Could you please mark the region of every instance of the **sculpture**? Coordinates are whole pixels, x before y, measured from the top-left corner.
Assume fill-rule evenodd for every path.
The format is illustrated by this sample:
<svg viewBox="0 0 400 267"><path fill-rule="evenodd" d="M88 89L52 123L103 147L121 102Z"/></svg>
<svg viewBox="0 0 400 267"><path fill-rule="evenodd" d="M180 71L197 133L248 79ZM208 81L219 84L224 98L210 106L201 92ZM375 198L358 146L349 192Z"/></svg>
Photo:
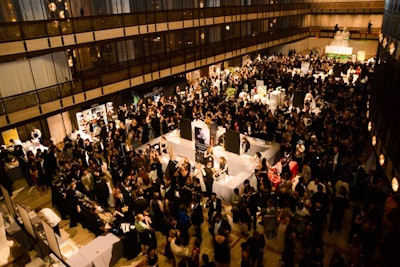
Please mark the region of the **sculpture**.
<svg viewBox="0 0 400 267"><path fill-rule="evenodd" d="M335 37L334 35L334 40L332 41L331 46L342 46L347 47L349 46L349 42L348 41L350 37L350 32L346 30L348 29L346 27L342 30L344 31L337 31Z"/></svg>

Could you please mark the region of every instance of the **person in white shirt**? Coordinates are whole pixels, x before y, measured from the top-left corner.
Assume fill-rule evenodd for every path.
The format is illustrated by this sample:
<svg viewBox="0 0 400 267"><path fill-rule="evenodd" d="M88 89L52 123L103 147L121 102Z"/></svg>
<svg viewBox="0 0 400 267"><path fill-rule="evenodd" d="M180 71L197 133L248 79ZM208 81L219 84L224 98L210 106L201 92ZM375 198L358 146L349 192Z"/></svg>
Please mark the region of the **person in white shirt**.
<svg viewBox="0 0 400 267"><path fill-rule="evenodd" d="M185 247L182 245L183 239L180 237L175 237L171 242L171 250L174 256L175 263L178 265L179 265L179 263L189 257L189 248Z"/></svg>
<svg viewBox="0 0 400 267"><path fill-rule="evenodd" d="M36 208L35 211L39 218L45 222L51 227L53 228L54 232L60 236L61 236L59 228L59 224L61 220L59 216L51 209L49 208Z"/></svg>
<svg viewBox="0 0 400 267"><path fill-rule="evenodd" d="M307 186L307 188L308 192L312 195L314 193L318 191L318 186L319 184L322 185L323 189L322 193L326 193L326 188L324 184L320 182L318 178L314 178L316 179L310 181Z"/></svg>

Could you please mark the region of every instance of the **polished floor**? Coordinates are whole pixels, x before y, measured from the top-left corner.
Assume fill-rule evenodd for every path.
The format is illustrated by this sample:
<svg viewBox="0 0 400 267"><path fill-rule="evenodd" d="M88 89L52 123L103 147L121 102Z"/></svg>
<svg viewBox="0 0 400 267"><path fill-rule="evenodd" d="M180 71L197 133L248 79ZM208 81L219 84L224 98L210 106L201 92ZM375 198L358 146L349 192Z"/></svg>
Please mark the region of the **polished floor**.
<svg viewBox="0 0 400 267"><path fill-rule="evenodd" d="M27 207L33 210L38 207L51 207L51 194L49 189L46 193L40 193L33 187L28 187L24 179L20 179L15 182L13 187L14 191L12 198L13 202ZM349 221L351 217L351 210L347 209L344 224L344 230L339 234L335 232L332 234L325 233L324 237L325 245L325 251L324 266L329 266L329 262L332 254L335 250L339 250L345 258L347 258L348 248L347 238L349 229ZM96 237L86 229L82 228L79 223L77 227L69 228L69 221L65 220L60 223L61 234L63 238L69 238L79 247L83 246ZM240 236L240 231L238 225L232 222L229 204L224 204L224 210L231 223L232 227L231 259L230 266L235 267L240 266L241 258L241 243L246 241L245 237ZM281 251L278 250L276 239L268 240L264 252L264 267L273 267L280 266ZM202 224L203 240L201 247L201 254L204 253L208 254L212 260L214 256L213 251L212 237L208 231L208 225L206 222ZM172 266L172 263L163 255L165 243L165 237L161 234L157 232L159 266ZM115 266L119 267L132 266L142 266L144 255L128 262L124 257L120 259ZM36 251L31 251L30 255L32 259L37 256ZM263 233L263 227L258 225L258 230ZM300 255L300 249L297 249L297 259ZM194 234L192 227L189 232ZM206 198L201 201L205 202Z"/></svg>

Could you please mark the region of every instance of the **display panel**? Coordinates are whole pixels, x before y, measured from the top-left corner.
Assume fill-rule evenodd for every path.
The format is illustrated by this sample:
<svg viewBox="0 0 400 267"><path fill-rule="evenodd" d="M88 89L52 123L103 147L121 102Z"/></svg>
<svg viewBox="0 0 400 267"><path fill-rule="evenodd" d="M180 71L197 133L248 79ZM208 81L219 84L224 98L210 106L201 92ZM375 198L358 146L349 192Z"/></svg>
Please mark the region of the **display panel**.
<svg viewBox="0 0 400 267"><path fill-rule="evenodd" d="M195 158L196 162L203 162L204 154L210 144L210 129L206 128L203 128L195 127L195 153L196 151Z"/></svg>
<svg viewBox="0 0 400 267"><path fill-rule="evenodd" d="M225 150L236 154L240 155L240 133L234 130L228 129L226 130L225 141Z"/></svg>
<svg viewBox="0 0 400 267"><path fill-rule="evenodd" d="M34 238L36 239L36 235L33 228L29 215L28 211L24 208L18 204L17 203L17 208L19 212L24 226L26 231Z"/></svg>
<svg viewBox="0 0 400 267"><path fill-rule="evenodd" d="M180 137L188 140L192 140L192 132L191 121L189 119L183 118L180 121Z"/></svg>
<svg viewBox="0 0 400 267"><path fill-rule="evenodd" d="M10 197L8 191L1 185L0 185L3 196L8 210L11 215L15 218L17 217L16 214L15 210Z"/></svg>
<svg viewBox="0 0 400 267"><path fill-rule="evenodd" d="M61 259L63 259L60 249L57 239L56 235L52 227L47 224L46 222L42 221L43 228L46 235L47 242L50 249Z"/></svg>

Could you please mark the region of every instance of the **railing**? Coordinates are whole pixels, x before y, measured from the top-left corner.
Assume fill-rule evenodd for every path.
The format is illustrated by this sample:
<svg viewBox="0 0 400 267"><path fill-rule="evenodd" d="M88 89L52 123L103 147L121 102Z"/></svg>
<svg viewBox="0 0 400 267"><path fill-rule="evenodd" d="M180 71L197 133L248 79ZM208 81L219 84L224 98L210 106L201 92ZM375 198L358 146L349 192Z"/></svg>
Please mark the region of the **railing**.
<svg viewBox="0 0 400 267"><path fill-rule="evenodd" d="M350 38L353 39L377 39L378 34L380 29L374 28L372 28L370 33L368 32L368 28L366 27L346 27L347 31L349 31L351 35ZM314 27L310 27L310 35L313 36L325 37L332 38L334 37L336 33L334 27L322 27L312 26ZM342 27L338 28L342 31L343 29Z"/></svg>
<svg viewBox="0 0 400 267"><path fill-rule="evenodd" d="M170 22L188 20L202 19L222 16L241 15L245 14L304 9L309 9L311 4L301 3L284 4L251 6L237 6L219 7L199 9L174 10L160 11L141 13L132 13L109 15L102 16L80 17L66 19L18 22L0 23L0 42L6 42L39 38L57 36L69 34L116 28Z"/></svg>
<svg viewBox="0 0 400 267"><path fill-rule="evenodd" d="M173 51L165 53L156 54L122 63L109 65L88 70L78 73L79 79L54 86L35 90L30 92L4 98L0 98L0 115L8 114L40 105L52 101L110 84L131 78L137 77L145 74L183 64L237 50L242 48L285 38L309 32L309 28L296 28L288 29L272 34L264 33L254 36L244 37L217 42L207 45L201 45L189 47L182 51Z"/></svg>
<svg viewBox="0 0 400 267"><path fill-rule="evenodd" d="M371 14L373 13L378 14L382 14L384 10L385 1L367 1L363 2L359 1L350 1L346 2L335 2L329 3L325 2L321 3L311 3L311 14L320 14L333 13L338 14L343 13L347 14L356 13Z"/></svg>

